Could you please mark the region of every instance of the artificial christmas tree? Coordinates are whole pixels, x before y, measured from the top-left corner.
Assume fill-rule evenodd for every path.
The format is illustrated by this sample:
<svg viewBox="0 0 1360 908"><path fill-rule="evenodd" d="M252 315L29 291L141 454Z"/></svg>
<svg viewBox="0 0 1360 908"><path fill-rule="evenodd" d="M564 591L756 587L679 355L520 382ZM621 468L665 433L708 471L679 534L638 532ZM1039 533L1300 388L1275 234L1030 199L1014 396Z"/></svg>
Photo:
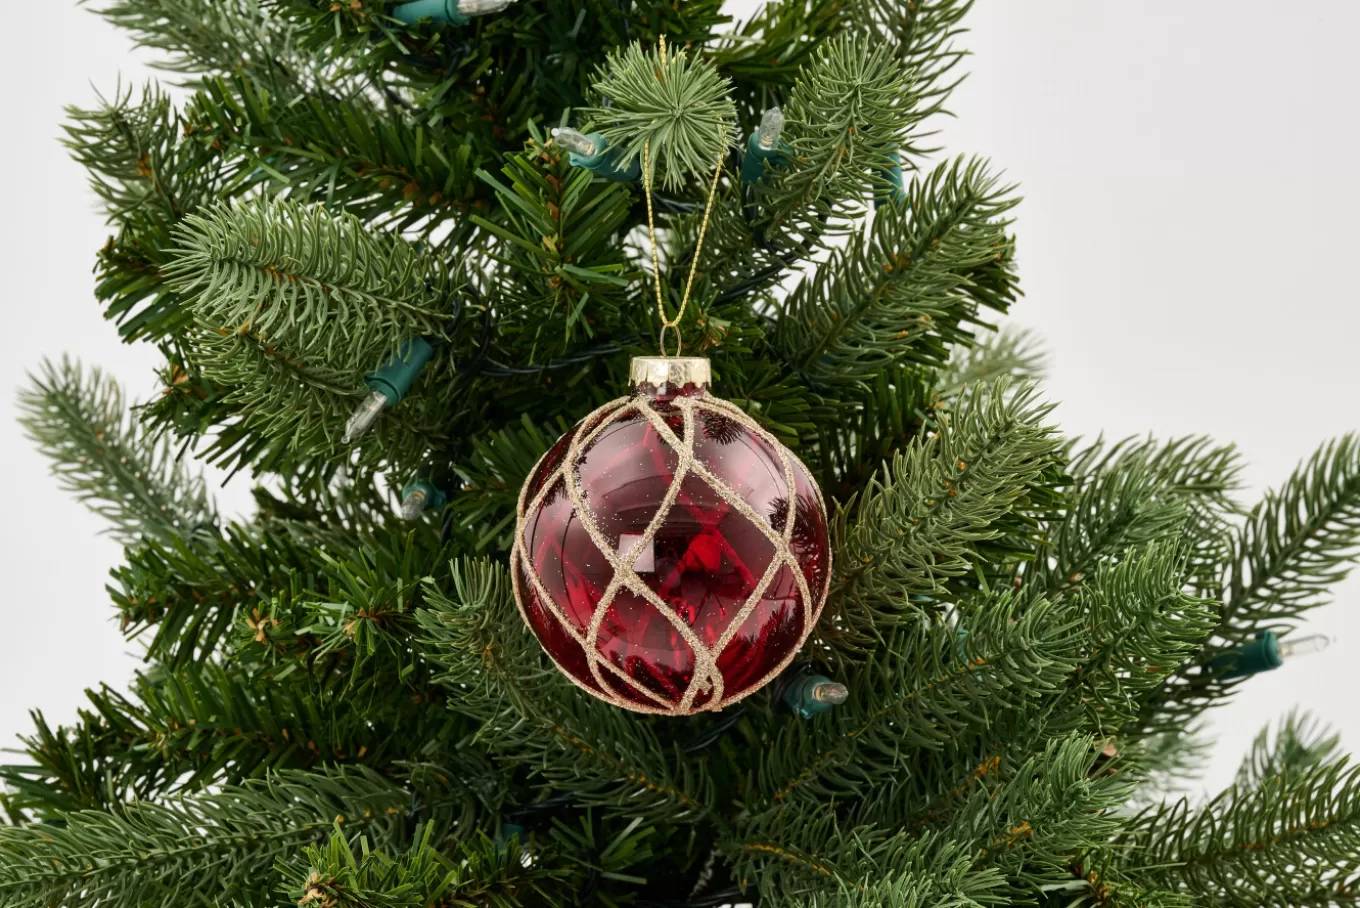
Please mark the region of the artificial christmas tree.
<svg viewBox="0 0 1360 908"><path fill-rule="evenodd" d="M1204 439L1090 444L1063 439L1033 383L1035 360L1024 339L989 329L1018 297L1008 189L980 161L931 162L918 143L957 79L964 2L770 2L750 22L728 23L715 0L664 5L596 0L438 3L371 0L105 0L101 15L163 52L188 89L178 106L156 87L73 115L68 141L107 207L113 235L98 255L97 294L124 337L165 351L164 394L130 414L107 381L70 363L47 367L25 394L26 423L68 485L110 519L127 552L109 587L123 631L145 649L146 667L126 691L90 691L91 707L60 728L38 716L23 759L1 769L0 905L622 906L1331 905L1360 899L1360 779L1325 731L1295 719L1261 739L1232 789L1200 806L1161 793L1193 761L1195 721L1279 660L1360 548L1360 446L1349 436L1326 447L1253 509L1238 503L1236 454ZM767 664L747 651L715 676L696 715L645 715L597 700L561 674L521 619L525 559L589 587L584 561L516 526L521 503L545 508L554 475L581 492L571 501L630 568L657 628L702 640L786 568L795 588L772 597L793 642ZM667 452L687 451L733 495L716 494L756 529L716 532L717 501L681 500L678 529L629 510L656 492L592 478L569 428L629 390L629 359L657 353L658 340L710 361L723 402L675 405L663 391L625 401L658 436L614 451L610 464L662 463L622 478L645 485L679 470ZM186 452L260 479L250 520L221 518ZM700 686L628 651L615 666L674 713L694 712ZM721 701L729 676L746 681L739 703Z"/></svg>

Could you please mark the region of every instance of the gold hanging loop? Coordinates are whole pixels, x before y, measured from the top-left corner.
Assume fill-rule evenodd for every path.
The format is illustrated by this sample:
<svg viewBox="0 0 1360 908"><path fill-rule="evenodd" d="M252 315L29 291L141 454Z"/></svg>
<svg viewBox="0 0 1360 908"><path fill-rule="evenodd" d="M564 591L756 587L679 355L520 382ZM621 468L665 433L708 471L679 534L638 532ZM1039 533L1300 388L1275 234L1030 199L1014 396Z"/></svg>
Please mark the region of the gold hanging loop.
<svg viewBox="0 0 1360 908"><path fill-rule="evenodd" d="M660 330L658 349L661 357L666 358L672 357L679 358L683 348L681 332L678 326L673 324L663 324ZM674 354L667 354L666 349L666 339L667 331L673 331L675 335L675 344L676 346Z"/></svg>

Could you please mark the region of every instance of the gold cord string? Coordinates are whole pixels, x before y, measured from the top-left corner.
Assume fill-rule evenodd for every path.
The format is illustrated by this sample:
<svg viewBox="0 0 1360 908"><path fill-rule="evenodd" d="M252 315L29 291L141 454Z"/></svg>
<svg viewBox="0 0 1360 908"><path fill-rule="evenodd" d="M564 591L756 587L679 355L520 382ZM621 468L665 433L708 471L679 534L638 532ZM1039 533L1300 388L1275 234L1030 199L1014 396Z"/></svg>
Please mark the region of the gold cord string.
<svg viewBox="0 0 1360 908"><path fill-rule="evenodd" d="M704 210L695 250L680 307L673 321L668 317L665 310L659 264L658 246L655 233L653 203L651 185L650 138L644 142L642 175L645 193L658 315L662 323L659 339L659 349L662 356L666 356L666 331L673 330L676 337L676 351L674 355L678 357L683 350L683 340L679 326L689 301L719 181L723 171L723 165L726 149L726 126L720 123L719 151ZM661 45L664 59L664 38Z"/></svg>
<svg viewBox="0 0 1360 908"><path fill-rule="evenodd" d="M663 323L660 340L660 349L663 356L665 335L668 326L663 303L663 295L659 264L658 247L655 236L653 205L649 174L650 170L650 138L644 142L642 176L644 185L648 222L648 233L650 238L657 309Z"/></svg>

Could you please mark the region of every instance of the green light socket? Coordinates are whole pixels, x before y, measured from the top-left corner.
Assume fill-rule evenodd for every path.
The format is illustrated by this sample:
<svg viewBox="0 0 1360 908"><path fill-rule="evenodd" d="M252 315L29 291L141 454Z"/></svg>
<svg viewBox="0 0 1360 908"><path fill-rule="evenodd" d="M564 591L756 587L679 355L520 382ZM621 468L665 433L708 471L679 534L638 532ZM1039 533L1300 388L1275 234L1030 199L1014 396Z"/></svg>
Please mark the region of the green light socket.
<svg viewBox="0 0 1360 908"><path fill-rule="evenodd" d="M1228 679L1244 677L1279 668L1284 663L1279 651L1279 638L1273 631L1261 631L1256 634L1255 639L1232 651L1219 656L1210 663L1210 671L1221 679Z"/></svg>
<svg viewBox="0 0 1360 908"><path fill-rule="evenodd" d="M836 704L817 699L814 693L819 686L832 683L829 678L819 675L812 675L798 678L789 684L783 695L784 702L802 718L807 719L831 709Z"/></svg>
<svg viewBox="0 0 1360 908"><path fill-rule="evenodd" d="M617 154L609 150L608 143L599 132L585 134L601 150L593 155L581 155L574 152L568 154L569 163L573 166L585 168L602 177L619 182L631 182L639 179L641 168L640 161L636 158L623 168L616 166Z"/></svg>
<svg viewBox="0 0 1360 908"><path fill-rule="evenodd" d="M404 502L415 492L419 491L425 493L425 504L423 510L427 514L439 510L447 505L447 496L445 492L426 479L418 478L408 483L402 490L401 497Z"/></svg>
<svg viewBox="0 0 1360 908"><path fill-rule="evenodd" d="M418 376L433 356L433 347L423 338L415 338L402 344L397 353L375 372L366 377L366 384L371 389L382 393L387 399L389 408L402 400Z"/></svg>
<svg viewBox="0 0 1360 908"><path fill-rule="evenodd" d="M495 841L499 846L503 848L507 846L512 839L524 839L526 831L524 826L506 821L502 821L499 825Z"/></svg>
<svg viewBox="0 0 1360 908"><path fill-rule="evenodd" d="M786 143L779 141L774 149L765 149L760 144L760 131L758 126L752 132L748 140L746 154L742 162L741 177L743 183L752 184L763 181L766 173L766 161L775 166L787 164L787 155L792 150Z"/></svg>
<svg viewBox="0 0 1360 908"><path fill-rule="evenodd" d="M457 0L414 0L394 7L389 14L405 24L413 24L423 19L460 25L467 25L471 19L459 12Z"/></svg>
<svg viewBox="0 0 1360 908"><path fill-rule="evenodd" d="M875 192L874 206L877 210L885 202L889 200L897 204L904 204L907 199L904 170L902 164L901 153L894 156L896 162L892 167L882 170L880 174L883 180L889 185Z"/></svg>

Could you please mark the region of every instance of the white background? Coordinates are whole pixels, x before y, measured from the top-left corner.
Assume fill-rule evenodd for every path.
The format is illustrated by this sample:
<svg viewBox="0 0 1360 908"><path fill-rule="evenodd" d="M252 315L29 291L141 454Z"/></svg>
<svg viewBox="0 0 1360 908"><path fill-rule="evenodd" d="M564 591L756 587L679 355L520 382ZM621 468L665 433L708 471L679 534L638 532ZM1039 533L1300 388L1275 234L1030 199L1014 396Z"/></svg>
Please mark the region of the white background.
<svg viewBox="0 0 1360 908"><path fill-rule="evenodd" d="M971 77L957 93L940 139L950 153L984 154L1024 187L1017 234L1026 296L1015 318L1045 335L1053 359L1049 395L1062 403L1057 417L1072 435L1209 434L1241 445L1252 499L1330 436L1360 428L1360 322L1354 278L1360 244L1360 178L1356 172L1359 5L1335 0L1282 5L1256 0L1152 4L983 0L970 16ZM0 605L0 747L31 727L25 710L41 707L54 722L71 719L85 689L106 680L121 686L136 666L113 624L103 583L120 554L94 518L60 492L13 422L13 392L42 357L67 351L113 372L140 399L155 393L153 348L121 346L91 295L94 253L107 236L83 176L58 145L64 103L87 105L119 83L139 85L149 74L124 37L68 0L49 0L8 9L11 40L0 62L5 137L0 142L0 171L7 175L0 258L6 315L0 356L3 558L7 587ZM1343 729L1347 745L1360 748L1360 584L1354 579L1338 589L1338 603L1312 614L1312 627L1340 638L1329 651L1254 679L1235 703L1214 713L1218 745L1205 786L1226 784L1256 729L1299 702ZM228 513L248 501L245 482L219 493Z"/></svg>

